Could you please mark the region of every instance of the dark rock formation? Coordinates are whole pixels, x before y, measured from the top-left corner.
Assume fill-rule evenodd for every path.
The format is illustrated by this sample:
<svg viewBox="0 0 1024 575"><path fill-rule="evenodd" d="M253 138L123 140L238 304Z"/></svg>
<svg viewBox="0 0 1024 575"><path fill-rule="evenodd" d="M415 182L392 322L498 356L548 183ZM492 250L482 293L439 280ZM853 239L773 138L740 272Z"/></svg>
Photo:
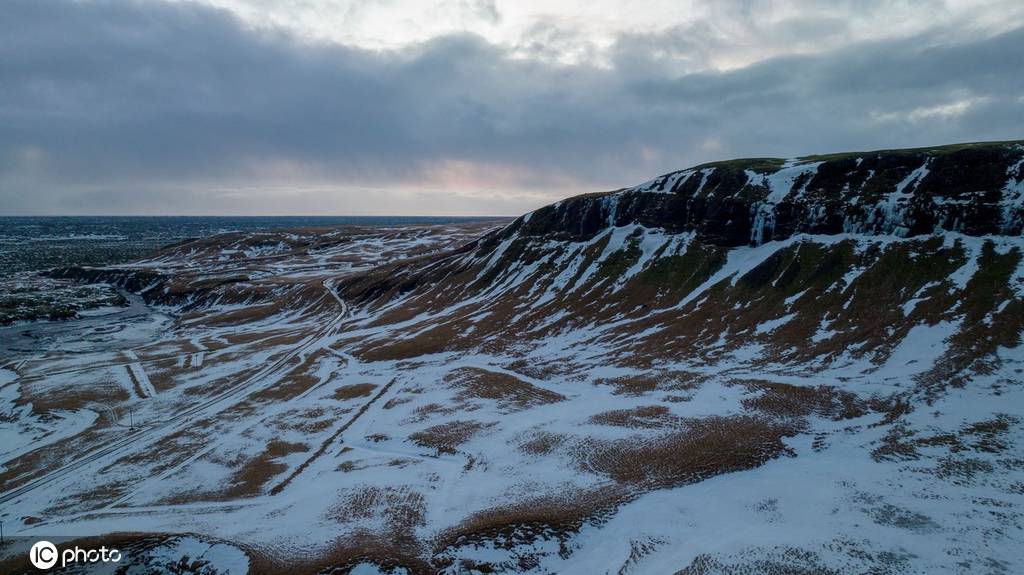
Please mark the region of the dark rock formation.
<svg viewBox="0 0 1024 575"><path fill-rule="evenodd" d="M717 162L667 174L639 186L607 193L582 195L549 205L517 220L501 233L578 240L587 240L609 225L639 224L675 232L694 231L702 242L722 246L757 244L802 233L834 235L844 233L911 236L949 230L969 235L1020 235L1024 226L1024 141L1018 142L966 144L929 148L815 156L788 160L761 158Z"/></svg>

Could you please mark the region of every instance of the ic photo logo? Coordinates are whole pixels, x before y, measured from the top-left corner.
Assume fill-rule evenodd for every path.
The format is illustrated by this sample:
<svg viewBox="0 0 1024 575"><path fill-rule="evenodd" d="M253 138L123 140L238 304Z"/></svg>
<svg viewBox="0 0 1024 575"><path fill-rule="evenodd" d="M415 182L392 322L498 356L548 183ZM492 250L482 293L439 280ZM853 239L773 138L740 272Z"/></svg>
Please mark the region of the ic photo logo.
<svg viewBox="0 0 1024 575"><path fill-rule="evenodd" d="M32 565L39 569L46 570L55 566L59 558L62 568L71 563L93 563L100 562L107 563L111 562L115 563L121 561L121 553L116 549L108 549L104 546L97 549L82 549L77 546L58 552L57 548L53 543L44 540L36 542L31 548L29 554Z"/></svg>
<svg viewBox="0 0 1024 575"><path fill-rule="evenodd" d="M39 541L33 545L30 551L30 560L33 565L40 569L49 569L57 562L58 554L56 546L48 541Z"/></svg>

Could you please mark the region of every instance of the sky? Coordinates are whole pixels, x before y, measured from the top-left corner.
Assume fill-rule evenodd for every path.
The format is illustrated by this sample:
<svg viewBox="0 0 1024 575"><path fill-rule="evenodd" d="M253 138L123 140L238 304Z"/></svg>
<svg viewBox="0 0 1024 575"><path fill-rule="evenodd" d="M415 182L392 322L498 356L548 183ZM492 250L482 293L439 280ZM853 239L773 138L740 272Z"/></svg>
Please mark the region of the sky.
<svg viewBox="0 0 1024 575"><path fill-rule="evenodd" d="M515 215L574 194L620 188L705 161L754 156L792 157L808 154L1024 138L1024 3L1019 0L728 0L622 1L516 0L3 0L0 22L0 215L305 215Z"/></svg>

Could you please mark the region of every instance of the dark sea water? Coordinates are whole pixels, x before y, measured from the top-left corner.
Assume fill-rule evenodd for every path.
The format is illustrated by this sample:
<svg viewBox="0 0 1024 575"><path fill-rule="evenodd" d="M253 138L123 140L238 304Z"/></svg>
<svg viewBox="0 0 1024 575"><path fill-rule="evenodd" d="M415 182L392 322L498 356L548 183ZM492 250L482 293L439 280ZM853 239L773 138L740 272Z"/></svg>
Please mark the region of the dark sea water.
<svg viewBox="0 0 1024 575"><path fill-rule="evenodd" d="M273 230L300 227L334 227L348 225L438 224L485 220L491 218L427 217L284 216L276 217L199 217L183 216L161 217L83 217L0 217L0 275L67 265L102 265L124 262L147 256L161 246L188 238L202 237L225 232Z"/></svg>

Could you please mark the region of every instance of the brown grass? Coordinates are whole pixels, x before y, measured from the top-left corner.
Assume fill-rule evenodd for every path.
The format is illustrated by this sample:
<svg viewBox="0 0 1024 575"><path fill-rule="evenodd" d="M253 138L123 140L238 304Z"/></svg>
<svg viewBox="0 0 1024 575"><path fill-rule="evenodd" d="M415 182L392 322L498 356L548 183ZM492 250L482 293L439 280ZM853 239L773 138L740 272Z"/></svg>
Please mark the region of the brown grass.
<svg viewBox="0 0 1024 575"><path fill-rule="evenodd" d="M176 361L178 356L183 355L188 355L200 351L190 340L186 339L172 341L164 340L156 342L144 344L133 348L133 352L143 361L148 363L154 361Z"/></svg>
<svg viewBox="0 0 1024 575"><path fill-rule="evenodd" d="M115 480L117 481L98 482L95 486L85 490L70 491L54 501L52 505L43 510L41 515L45 517L60 517L65 515L87 511L97 510L122 497L130 492L134 484L127 480Z"/></svg>
<svg viewBox="0 0 1024 575"><path fill-rule="evenodd" d="M735 557L730 560L705 554L699 555L687 566L674 575L839 575L839 573L821 565L819 557L814 553L794 548L785 548L750 551L742 555L753 555L753 557ZM888 569L866 571L870 573L891 573ZM861 552L861 556L867 555Z"/></svg>
<svg viewBox="0 0 1024 575"><path fill-rule="evenodd" d="M563 557L571 552L568 542L569 538L589 522L600 522L628 497L626 492L618 486L608 486L593 490L565 489L560 496L547 496L528 499L506 505L497 506L471 516L457 526L442 532L435 538L433 564L437 572L467 572L468 568L482 574L498 569L497 565L455 563L459 547L480 544L487 544L502 548L511 549L518 545L530 545L540 540L557 540ZM530 555L519 555L515 565L502 565L503 572L515 572L537 567L537 558Z"/></svg>
<svg viewBox="0 0 1024 575"><path fill-rule="evenodd" d="M868 411L868 404L854 394L829 386L822 385L813 387L799 386L760 380L743 380L738 383L755 392L762 392L756 397L743 399L742 403L745 408L777 417L788 417L797 418L815 415L836 420L850 419L865 415Z"/></svg>
<svg viewBox="0 0 1024 575"><path fill-rule="evenodd" d="M598 379L594 381L594 385L610 385L616 388L614 392L617 395L628 395L639 396L656 390L679 391L692 391L698 389L708 376L695 373L680 371L669 371Z"/></svg>
<svg viewBox="0 0 1024 575"><path fill-rule="evenodd" d="M519 445L519 450L524 453L532 455L543 456L549 455L554 452L557 448L565 444L569 440L567 436L544 431L539 431L526 441Z"/></svg>
<svg viewBox="0 0 1024 575"><path fill-rule="evenodd" d="M921 449L930 448L943 448L950 457L940 466L939 475L954 476L959 465L951 456L955 454L978 453L998 454L1011 447L1009 441L1006 437L1012 426L1020 423L1017 418L1004 414L998 414L994 418L965 425L958 430L938 433L922 437L914 437L915 433L901 423L894 424L883 438L881 444L872 451L872 456L876 461L889 460L913 460L921 457Z"/></svg>
<svg viewBox="0 0 1024 575"><path fill-rule="evenodd" d="M163 393L174 388L178 378L182 375L194 369L190 367L181 368L177 367L177 362L176 358L158 360L145 364L148 376L151 382L158 393Z"/></svg>
<svg viewBox="0 0 1024 575"><path fill-rule="evenodd" d="M315 435L330 429L338 419L347 414L352 412L354 408L350 407L325 408L324 406L306 408L297 408L283 412L268 422L281 431L295 430L307 435Z"/></svg>
<svg viewBox="0 0 1024 575"><path fill-rule="evenodd" d="M489 543L497 547L509 549L519 544L529 545L540 539L558 539L564 551L568 550L566 543L569 537L578 531L589 520L598 520L611 512L627 498L627 493L618 486L607 486L592 490L568 489L559 496L544 496L493 508L474 514L458 525L439 534L434 543L436 566L442 569L452 564L452 560L445 557L447 551L462 546Z"/></svg>
<svg viewBox="0 0 1024 575"><path fill-rule="evenodd" d="M126 365L122 367L124 367L127 373L128 377L132 384L135 393L137 397L142 398L148 397L134 373L130 368L130 366Z"/></svg>
<svg viewBox="0 0 1024 575"><path fill-rule="evenodd" d="M668 408L660 405L649 405L630 409L614 410L593 415L588 422L594 424L640 429L649 428L657 429L677 427L681 425L684 420L672 414Z"/></svg>
<svg viewBox="0 0 1024 575"><path fill-rule="evenodd" d="M583 469L609 476L620 484L637 486L645 489L669 487L697 482L716 475L753 468L788 452L782 438L796 434L794 427L775 423L763 418L747 416L715 417L686 420L684 429L655 437L612 441L601 441L586 439L576 446L576 457Z"/></svg>
<svg viewBox="0 0 1024 575"><path fill-rule="evenodd" d="M305 330L298 330L296 331L290 331L271 336L260 342L260 349L266 349L271 347L284 346L290 348L295 346L306 337L311 334Z"/></svg>
<svg viewBox="0 0 1024 575"><path fill-rule="evenodd" d="M115 439L117 435L109 433L113 424L106 418L100 418L93 426L75 436L33 450L5 463L3 472L0 472L0 492L12 489L74 459L74 454L90 452Z"/></svg>
<svg viewBox="0 0 1024 575"><path fill-rule="evenodd" d="M263 452L248 461L230 477L230 485L224 494L229 499L253 496L261 493L264 487L270 480L286 470L287 465L276 460L290 454L309 452L309 446L302 443L293 443L274 440L269 442Z"/></svg>
<svg viewBox="0 0 1024 575"><path fill-rule="evenodd" d="M580 372L579 365L574 364L570 361L552 361L539 364L525 360L516 360L511 362L505 367L510 370L541 380L547 380L556 377L569 377Z"/></svg>
<svg viewBox="0 0 1024 575"><path fill-rule="evenodd" d="M327 512L328 517L340 523L349 523L360 519L383 518L388 530L399 536L409 536L416 528L425 524L426 503L422 494L407 487L386 487L364 486L347 494L341 502L329 508Z"/></svg>
<svg viewBox="0 0 1024 575"><path fill-rule="evenodd" d="M450 350L452 343L461 339L462 330L447 324L441 324L431 329L418 333L414 337L402 338L395 338L382 342L374 342L356 350L354 354L361 359L368 362L379 361L389 361L409 359Z"/></svg>
<svg viewBox="0 0 1024 575"><path fill-rule="evenodd" d="M1001 412L990 419L967 425L958 430L921 437L914 437L915 433L902 424L893 425L878 447L871 451L871 456L877 460L919 459L922 455L921 449L934 448L943 448L948 455L940 465L937 475L942 478L968 474L978 466L972 467L971 462L961 464L968 459L962 457L958 459L952 455L975 453L1002 453L1010 447L1010 440L1006 437L1012 427L1020 423L1018 418ZM968 470L962 474L957 470Z"/></svg>
<svg viewBox="0 0 1024 575"><path fill-rule="evenodd" d="M565 400L565 396L555 392L540 388L511 375L479 368L467 367L453 370L446 375L445 380L448 385L459 389L460 393L454 398L458 401L465 402L480 398L494 400L507 410L514 411Z"/></svg>
<svg viewBox="0 0 1024 575"><path fill-rule="evenodd" d="M407 397L393 397L386 402L382 407L384 409L389 410L400 405L411 402L413 398Z"/></svg>
<svg viewBox="0 0 1024 575"><path fill-rule="evenodd" d="M874 461L886 461L909 460L917 459L920 455L913 442L907 440L913 435L903 423L894 425L890 428L882 439L880 445L873 450L871 454Z"/></svg>
<svg viewBox="0 0 1024 575"><path fill-rule="evenodd" d="M348 400L370 396L377 387L375 384L367 383L355 384L342 386L336 389L333 395L334 398L340 400Z"/></svg>
<svg viewBox="0 0 1024 575"><path fill-rule="evenodd" d="M189 323L193 325L201 325L208 328L238 326L242 326L271 317L282 312L285 308L280 302L260 304L256 303L249 305L244 308L225 312L204 315ZM234 341L228 338L232 344L259 339L259 337L254 338L240 337L239 341ZM257 334L264 338L264 334Z"/></svg>
<svg viewBox="0 0 1024 575"><path fill-rule="evenodd" d="M232 474L224 488L211 491L194 490L173 495L162 500L161 504L180 504L201 501L226 501L259 495L268 491L264 488L271 480L287 470L289 466L277 460L290 454L308 452L309 445L273 440L268 443L262 452L241 462Z"/></svg>
<svg viewBox="0 0 1024 575"><path fill-rule="evenodd" d="M122 469L129 466L146 468L149 474L159 474L191 456L209 442L209 434L201 427L192 426L175 432L162 438L149 449L134 452L118 459L100 471Z"/></svg>
<svg viewBox="0 0 1024 575"><path fill-rule="evenodd" d="M68 410L73 411L86 408L90 403L96 402L109 405L116 405L130 398L129 393L120 385L104 373L94 375L84 372L74 378L73 385L45 386L43 381L34 381L22 384L21 395L14 404L21 406L31 402L33 413L42 414L56 410ZM120 366L115 366L114 369L125 369Z"/></svg>
<svg viewBox="0 0 1024 575"><path fill-rule="evenodd" d="M430 403L418 407L414 410L412 416L407 419L404 423L416 423L425 421L435 415L452 415L460 410L451 406L445 406L438 403Z"/></svg>
<svg viewBox="0 0 1024 575"><path fill-rule="evenodd" d="M385 385L367 402L362 405L351 418L350 418L330 436L322 442L319 448L307 459L293 470L292 473L281 482L274 486L270 491L270 495L276 495L285 489L291 481L306 469L312 462L325 453L332 443L338 439L355 421L369 409L372 404L378 400L396 383L397 379L393 379Z"/></svg>
<svg viewBox="0 0 1024 575"><path fill-rule="evenodd" d="M686 402L692 400L693 396L668 395L664 397L663 396L662 401L672 403L677 403Z"/></svg>
<svg viewBox="0 0 1024 575"><path fill-rule="evenodd" d="M255 365L242 369L237 369L232 370L226 375L201 384L194 385L189 388L189 398L195 401L200 401L202 398L211 396L216 394L231 386L252 376L264 367L263 365ZM204 362L204 366L209 365L216 365L219 361Z"/></svg>
<svg viewBox="0 0 1024 575"><path fill-rule="evenodd" d="M251 395L249 402L253 400L264 400L285 401L293 398L323 383L320 377L310 374L315 370L317 362L327 353L322 349L308 355L304 359L294 358L294 362L301 362L290 370L273 385Z"/></svg>
<svg viewBox="0 0 1024 575"><path fill-rule="evenodd" d="M325 551L313 554L305 553L301 557L290 556L287 550L261 549L251 555L249 575L317 575L324 574L341 575L349 573L352 568L361 563L375 564L385 572L403 568L411 575L436 575L437 571L430 563L422 558L423 552L418 542L410 541L408 537L396 537L392 534L357 530L335 539Z"/></svg>
<svg viewBox="0 0 1024 575"><path fill-rule="evenodd" d="M420 446L434 449L440 453L455 454L457 447L468 441L481 430L489 426L475 421L459 420L433 426L422 431L411 434L408 438Z"/></svg>

